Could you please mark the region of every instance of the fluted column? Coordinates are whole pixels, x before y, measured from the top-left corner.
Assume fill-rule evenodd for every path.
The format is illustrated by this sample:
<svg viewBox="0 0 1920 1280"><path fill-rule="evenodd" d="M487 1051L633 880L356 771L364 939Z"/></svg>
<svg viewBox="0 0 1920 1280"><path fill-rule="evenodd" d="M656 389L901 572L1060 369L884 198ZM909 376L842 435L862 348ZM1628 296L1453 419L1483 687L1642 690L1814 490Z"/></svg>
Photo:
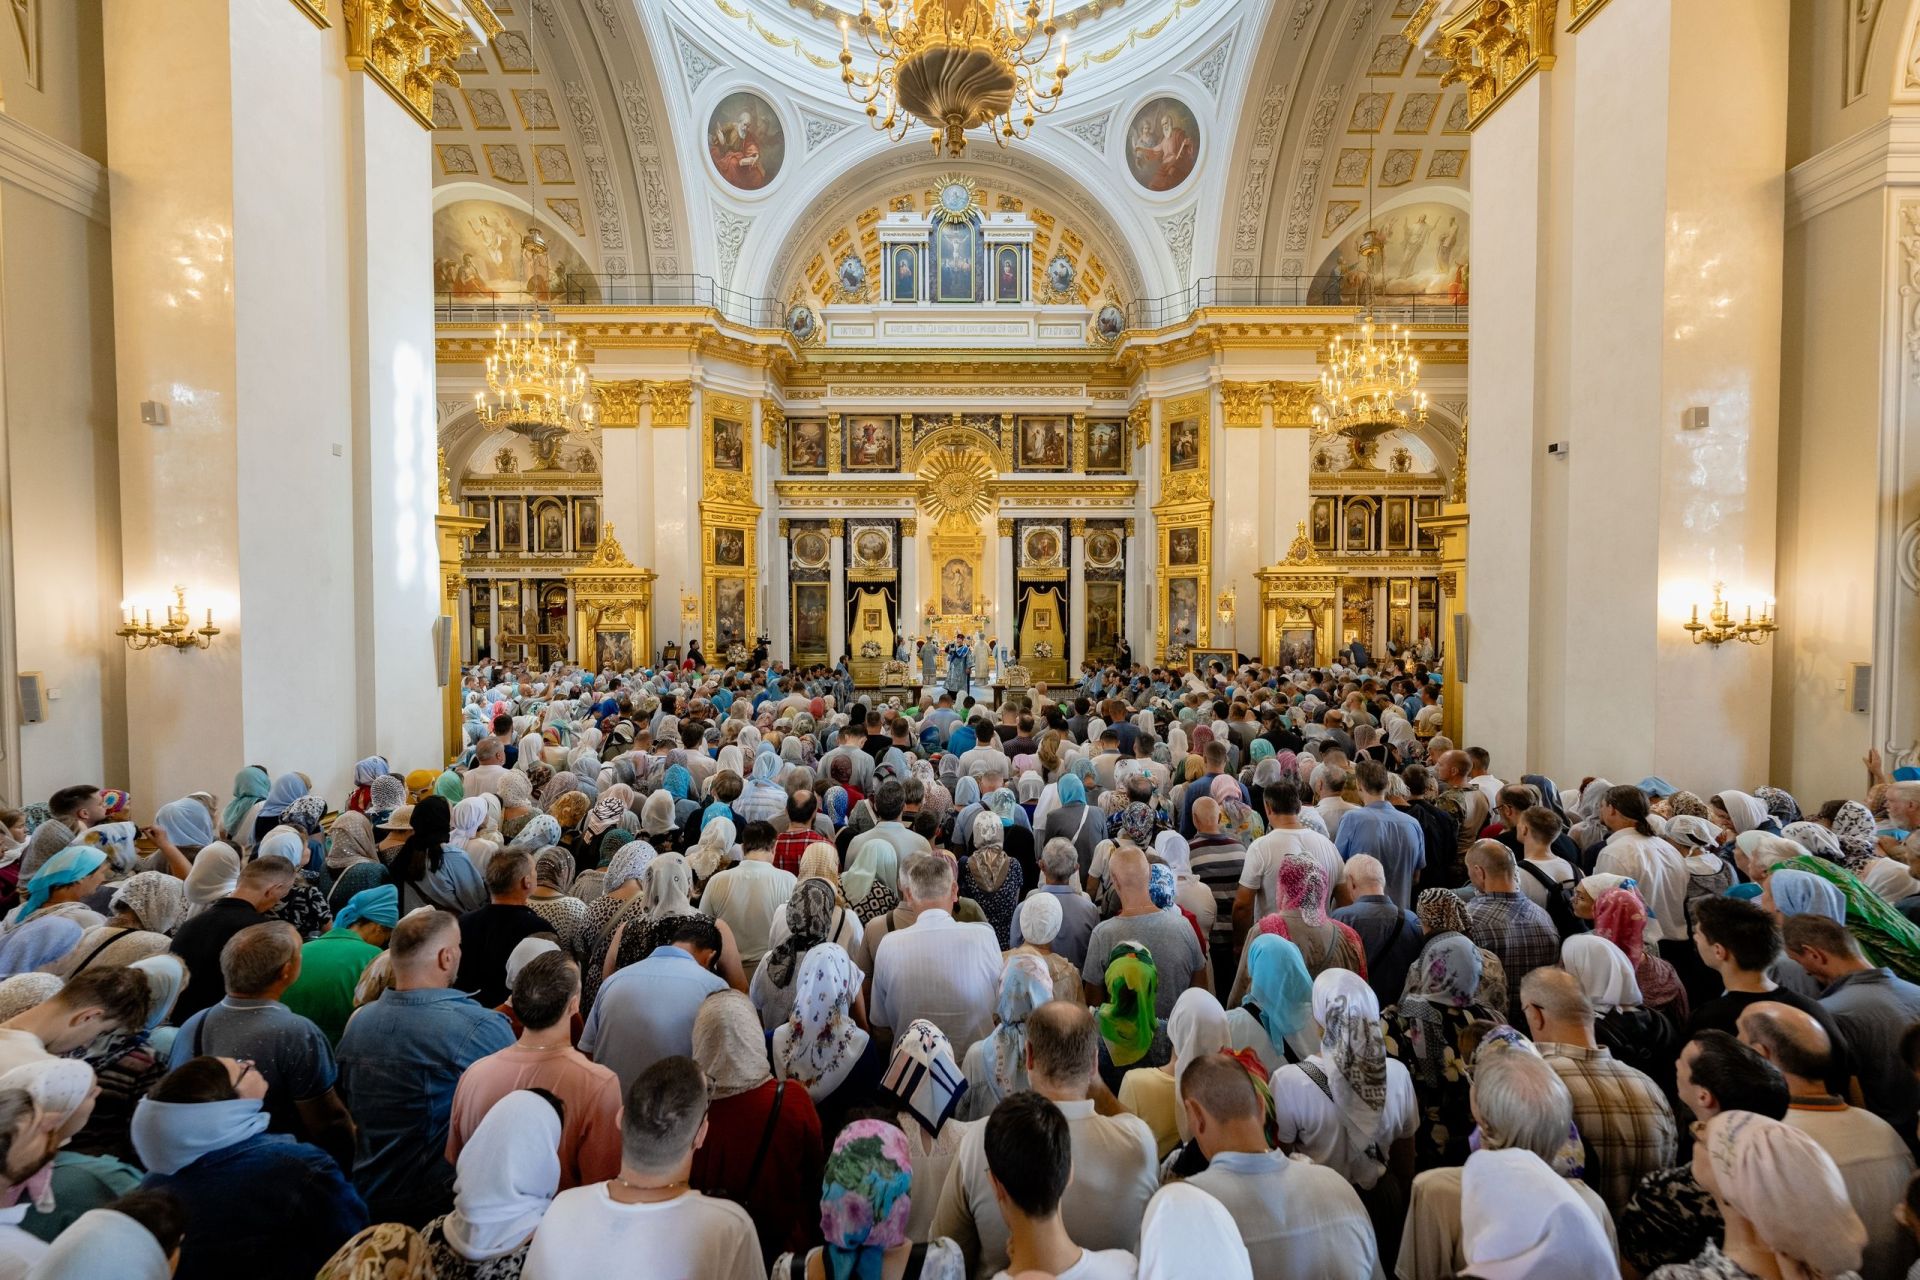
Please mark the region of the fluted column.
<svg viewBox="0 0 1920 1280"><path fill-rule="evenodd" d="M1014 521L1010 519L999 519L998 528L993 638L1011 653L1015 648L1014 634L1018 603L1015 598L1014 555ZM1005 675L995 666L992 678L1003 679Z"/></svg>
<svg viewBox="0 0 1920 1280"><path fill-rule="evenodd" d="M1076 680L1086 653L1085 631L1086 589L1084 566L1084 547L1086 524L1085 519L1074 519L1070 522L1069 565L1069 606L1070 616L1068 681Z"/></svg>
<svg viewBox="0 0 1920 1280"><path fill-rule="evenodd" d="M828 621L829 661L837 662L846 652L845 567L845 520L833 520L829 522L830 542L830 608Z"/></svg>
<svg viewBox="0 0 1920 1280"><path fill-rule="evenodd" d="M901 520L899 616L896 625L897 633L910 636L919 634L921 613L918 592L918 554L917 521L914 517ZM917 650L909 659L910 664L918 664Z"/></svg>

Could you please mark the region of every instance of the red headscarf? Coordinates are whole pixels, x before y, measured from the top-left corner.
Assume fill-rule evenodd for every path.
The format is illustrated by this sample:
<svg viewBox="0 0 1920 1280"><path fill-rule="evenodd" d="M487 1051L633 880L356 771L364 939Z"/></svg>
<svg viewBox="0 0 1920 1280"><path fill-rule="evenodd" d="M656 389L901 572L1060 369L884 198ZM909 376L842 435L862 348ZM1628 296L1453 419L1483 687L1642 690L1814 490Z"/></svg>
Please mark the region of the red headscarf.
<svg viewBox="0 0 1920 1280"><path fill-rule="evenodd" d="M1640 895L1634 889L1616 888L1601 895L1595 906L1595 934L1614 943L1633 963L1646 1007L1660 1009L1676 1003L1684 1018L1686 1006L1685 990L1671 964L1648 953L1643 941L1648 917Z"/></svg>

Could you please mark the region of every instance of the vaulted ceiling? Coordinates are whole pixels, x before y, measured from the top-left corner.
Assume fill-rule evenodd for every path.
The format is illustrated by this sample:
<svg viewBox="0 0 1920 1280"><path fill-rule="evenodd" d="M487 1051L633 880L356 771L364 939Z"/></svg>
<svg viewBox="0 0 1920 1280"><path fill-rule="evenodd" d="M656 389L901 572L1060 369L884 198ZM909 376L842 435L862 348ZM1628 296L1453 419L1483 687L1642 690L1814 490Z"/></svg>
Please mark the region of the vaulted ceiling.
<svg viewBox="0 0 1920 1280"><path fill-rule="evenodd" d="M822 266L859 237L868 211L919 199L944 172L964 170L1005 205L1045 215L1052 241L1096 271L1101 297L1120 300L1175 292L1205 275L1311 274L1330 248L1364 224L1369 196L1381 215L1417 199L1467 208L1463 89L1439 85L1441 66L1400 36L1416 0L1058 0L1057 20L1069 37L1073 71L1059 111L1004 151L979 134L960 162L932 155L923 128L898 143L873 130L839 83L839 16L858 12L857 0L493 0L507 31L463 64L461 85L436 97L434 165L442 202L489 193L539 217L597 271L701 273L739 292L791 299L817 289ZM780 147L746 191L722 173L708 142L738 111L745 92L763 101ZM1138 146L1164 117L1190 127L1197 159L1148 184L1137 177ZM856 67L871 67L855 39Z"/></svg>

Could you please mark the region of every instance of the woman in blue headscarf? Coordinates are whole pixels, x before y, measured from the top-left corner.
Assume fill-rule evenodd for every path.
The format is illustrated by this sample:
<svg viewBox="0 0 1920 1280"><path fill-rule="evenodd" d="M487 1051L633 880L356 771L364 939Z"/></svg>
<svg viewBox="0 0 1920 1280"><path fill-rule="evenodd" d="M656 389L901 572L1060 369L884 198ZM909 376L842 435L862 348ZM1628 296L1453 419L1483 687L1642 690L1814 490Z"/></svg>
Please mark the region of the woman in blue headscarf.
<svg viewBox="0 0 1920 1280"><path fill-rule="evenodd" d="M155 824L182 853L190 858L195 851L216 841L212 816L206 805L197 799L186 797L162 806L156 813Z"/></svg>
<svg viewBox="0 0 1920 1280"><path fill-rule="evenodd" d="M955 725L950 733L947 742L947 751L957 758L978 746L977 734L968 724Z"/></svg>
<svg viewBox="0 0 1920 1280"><path fill-rule="evenodd" d="M268 797L271 784L266 771L258 766L250 766L241 769L235 778L232 799L221 815L221 831L231 840L244 840L252 833L252 823L246 822L251 812Z"/></svg>
<svg viewBox="0 0 1920 1280"><path fill-rule="evenodd" d="M1064 775L1056 785L1058 802L1048 814L1042 829L1036 840L1044 854L1045 844L1055 838L1066 838L1074 843L1083 876L1091 865L1096 846L1104 836L1104 817L1089 803L1085 785L1076 768Z"/></svg>
<svg viewBox="0 0 1920 1280"><path fill-rule="evenodd" d="M5 929L10 931L36 918L63 914L89 929L104 924L104 918L85 906L85 899L104 883L107 873L107 856L99 848L74 844L63 849L40 867L27 883L27 898L6 918Z"/></svg>
<svg viewBox="0 0 1920 1280"><path fill-rule="evenodd" d="M1302 1061L1320 1048L1311 1006L1313 982L1301 951L1293 942L1274 933L1254 936L1247 953L1248 991L1239 1006L1228 1013L1230 1044L1234 1050L1251 1049L1270 1073L1290 1061Z"/></svg>
<svg viewBox="0 0 1920 1280"><path fill-rule="evenodd" d="M307 777L298 773L286 773L275 779L259 811L250 841L256 843L278 824L288 808L311 790Z"/></svg>
<svg viewBox="0 0 1920 1280"><path fill-rule="evenodd" d="M673 798L675 809L674 817L675 827L682 826L700 807L698 801L692 797L693 779L690 771L680 764L672 764L664 771L661 787Z"/></svg>

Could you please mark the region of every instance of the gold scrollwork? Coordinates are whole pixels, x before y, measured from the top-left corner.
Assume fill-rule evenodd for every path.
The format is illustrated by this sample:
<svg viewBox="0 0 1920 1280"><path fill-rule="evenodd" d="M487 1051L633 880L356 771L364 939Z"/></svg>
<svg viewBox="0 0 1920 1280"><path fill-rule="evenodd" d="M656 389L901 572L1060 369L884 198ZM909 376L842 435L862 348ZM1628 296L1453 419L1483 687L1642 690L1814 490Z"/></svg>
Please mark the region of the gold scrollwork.
<svg viewBox="0 0 1920 1280"><path fill-rule="evenodd" d="M1143 398L1131 408L1128 414L1127 421L1131 451L1138 451L1147 445L1151 437L1152 415L1152 400Z"/></svg>
<svg viewBox="0 0 1920 1280"><path fill-rule="evenodd" d="M435 85L458 86L460 81L453 64L466 46L468 30L464 21L431 0L343 0L349 69L367 73L425 128L432 128L432 98Z"/></svg>
<svg viewBox="0 0 1920 1280"><path fill-rule="evenodd" d="M1277 428L1310 428L1312 424L1312 409L1320 389L1319 382L1301 381L1274 381L1265 385L1272 399L1274 410L1273 424Z"/></svg>
<svg viewBox="0 0 1920 1280"><path fill-rule="evenodd" d="M1537 70L1549 70L1553 64L1552 40L1558 0L1474 0L1445 21L1434 44L1435 52L1452 64L1439 81L1443 85L1458 82L1467 85L1470 130L1476 127L1516 88Z"/></svg>
<svg viewBox="0 0 1920 1280"><path fill-rule="evenodd" d="M918 523L917 519L909 517L901 520L900 525L900 530L902 538L911 538L917 536Z"/></svg>
<svg viewBox="0 0 1920 1280"><path fill-rule="evenodd" d="M826 522L830 538L845 539L845 519L831 519Z"/></svg>
<svg viewBox="0 0 1920 1280"><path fill-rule="evenodd" d="M786 417L779 403L771 397L765 397L761 400L760 413L761 441L764 446L779 449L784 449Z"/></svg>
<svg viewBox="0 0 1920 1280"><path fill-rule="evenodd" d="M829 413L827 420L828 425L826 446L827 468L829 473L840 472L843 443L843 415L836 413Z"/></svg>
<svg viewBox="0 0 1920 1280"><path fill-rule="evenodd" d="M1083 539L1086 535L1088 521L1084 518L1074 518L1069 521L1070 538Z"/></svg>
<svg viewBox="0 0 1920 1280"><path fill-rule="evenodd" d="M1072 471L1079 474L1085 474L1087 465L1087 416L1084 412L1071 415L1071 429L1070 433L1072 458L1071 465Z"/></svg>
<svg viewBox="0 0 1920 1280"><path fill-rule="evenodd" d="M998 536L1002 538L1011 538L1014 533L1014 520L1006 518L1002 518L997 521Z"/></svg>
<svg viewBox="0 0 1920 1280"><path fill-rule="evenodd" d="M1570 0L1569 16L1567 27L1568 32L1576 31L1585 24L1606 5L1607 0ZM1861 12L1865 12L1864 4Z"/></svg>

